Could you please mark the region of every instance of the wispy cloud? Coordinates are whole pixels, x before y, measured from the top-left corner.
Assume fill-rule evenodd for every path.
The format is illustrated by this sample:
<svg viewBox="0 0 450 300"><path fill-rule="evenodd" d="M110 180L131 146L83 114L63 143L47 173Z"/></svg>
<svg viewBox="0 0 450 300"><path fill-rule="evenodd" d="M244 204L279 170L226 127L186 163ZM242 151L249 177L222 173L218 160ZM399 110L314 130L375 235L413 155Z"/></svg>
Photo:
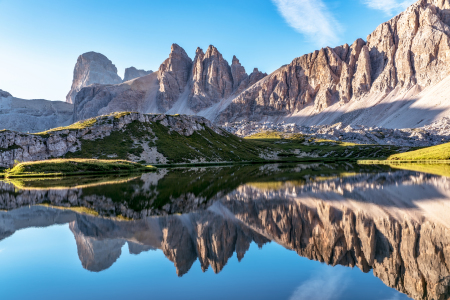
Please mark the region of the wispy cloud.
<svg viewBox="0 0 450 300"><path fill-rule="evenodd" d="M308 280L302 283L293 293L290 298L290 300L298 300L315 299L328 300L340 298L339 296L344 292L348 285L348 281L345 275L341 270L337 269L329 269L324 272L317 274Z"/></svg>
<svg viewBox="0 0 450 300"><path fill-rule="evenodd" d="M278 10L288 24L298 32L303 34L318 44L318 46L335 46L339 41L339 35L342 31L341 26L337 20L332 15L322 0L271 0L277 6Z"/></svg>
<svg viewBox="0 0 450 300"><path fill-rule="evenodd" d="M383 11L388 15L393 15L398 13L404 10L409 6L414 3L418 1L416 0L406 0L402 1L396 0L363 0L363 1L369 8Z"/></svg>

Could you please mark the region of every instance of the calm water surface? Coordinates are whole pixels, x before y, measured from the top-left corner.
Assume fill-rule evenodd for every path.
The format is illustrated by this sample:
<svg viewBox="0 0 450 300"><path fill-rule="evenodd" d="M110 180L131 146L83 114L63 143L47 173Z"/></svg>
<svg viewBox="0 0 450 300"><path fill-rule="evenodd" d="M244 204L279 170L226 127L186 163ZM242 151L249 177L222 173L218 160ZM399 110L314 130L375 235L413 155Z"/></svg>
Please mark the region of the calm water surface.
<svg viewBox="0 0 450 300"><path fill-rule="evenodd" d="M412 299L448 299L450 295L450 217L450 178L443 176L440 168L420 167L413 171L386 167L373 167L344 164L285 165L281 164L185 169L162 169L155 173L117 177L92 177L0 182L0 299Z"/></svg>

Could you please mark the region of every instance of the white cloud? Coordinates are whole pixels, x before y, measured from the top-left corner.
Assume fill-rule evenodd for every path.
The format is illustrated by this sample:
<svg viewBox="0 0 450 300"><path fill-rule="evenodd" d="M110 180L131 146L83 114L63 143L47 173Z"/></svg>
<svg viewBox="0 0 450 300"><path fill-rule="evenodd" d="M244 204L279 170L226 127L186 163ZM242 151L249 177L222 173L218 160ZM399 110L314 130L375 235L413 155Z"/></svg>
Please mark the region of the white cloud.
<svg viewBox="0 0 450 300"><path fill-rule="evenodd" d="M387 15L391 15L396 14L404 10L409 6L414 3L418 1L416 0L406 0L402 1L396 0L363 0L364 2L369 8L384 11Z"/></svg>
<svg viewBox="0 0 450 300"><path fill-rule="evenodd" d="M290 298L290 300L298 300L315 299L328 300L340 298L339 296L344 292L348 285L348 281L343 271L337 268L327 268L327 270L321 273L318 273L308 280L302 283L293 293Z"/></svg>
<svg viewBox="0 0 450 300"><path fill-rule="evenodd" d="M334 18L325 5L322 0L272 0L287 23L298 32L304 34L314 41L320 46L335 46L339 41L339 35L342 30L340 25Z"/></svg>

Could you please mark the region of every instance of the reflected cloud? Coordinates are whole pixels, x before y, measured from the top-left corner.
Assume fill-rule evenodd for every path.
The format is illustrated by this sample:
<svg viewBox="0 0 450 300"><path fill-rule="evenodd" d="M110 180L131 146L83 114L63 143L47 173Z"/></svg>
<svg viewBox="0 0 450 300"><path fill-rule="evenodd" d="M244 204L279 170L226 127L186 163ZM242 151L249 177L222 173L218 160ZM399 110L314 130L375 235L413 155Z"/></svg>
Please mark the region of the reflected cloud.
<svg viewBox="0 0 450 300"><path fill-rule="evenodd" d="M271 0L277 7L279 12L283 17L289 26L293 28L298 32L305 35L309 38L317 43L321 47L336 45L339 41L339 35L342 31L341 26L337 20L333 16L325 4L322 0Z"/></svg>
<svg viewBox="0 0 450 300"><path fill-rule="evenodd" d="M326 271L319 273L315 274L312 278L304 282L299 286L298 286L289 299L292 300L302 300L319 299L323 300L338 299L344 292L348 285L348 280L343 276L344 274L343 270L333 269L334 270L328 269Z"/></svg>

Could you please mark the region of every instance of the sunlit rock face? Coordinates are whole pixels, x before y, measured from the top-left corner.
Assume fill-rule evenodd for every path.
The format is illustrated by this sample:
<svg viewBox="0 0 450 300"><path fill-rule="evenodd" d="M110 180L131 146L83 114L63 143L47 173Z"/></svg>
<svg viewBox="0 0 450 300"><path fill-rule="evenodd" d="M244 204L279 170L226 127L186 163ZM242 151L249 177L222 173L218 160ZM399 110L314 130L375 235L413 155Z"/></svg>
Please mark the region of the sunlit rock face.
<svg viewBox="0 0 450 300"><path fill-rule="evenodd" d="M75 66L72 86L66 98L66 102L71 103L75 103L75 99L78 92L84 87L94 84L118 84L122 82L122 79L118 76L116 67L107 57L102 54L94 52L88 52L79 56Z"/></svg>
<svg viewBox="0 0 450 300"><path fill-rule="evenodd" d="M327 47L295 59L289 64L280 68L238 96L219 116L217 120L223 122L245 119L257 120L273 116L283 116L297 113L302 117L291 121L305 124L322 122L326 124L332 124L340 121L371 126L386 122L392 128L407 127L406 122L392 120L396 103L397 109L407 107L419 99L418 95L423 89L438 84L450 75L450 65L448 56L450 40L449 2L445 0L421 0L410 6L407 10L380 26L364 40L358 39L351 45L345 45L333 48ZM366 114L372 106L383 108L387 112L379 111L377 116ZM336 109L320 114L334 104ZM415 122L427 125L423 121L427 114ZM411 109L411 118L420 118ZM380 102L386 98L386 102Z"/></svg>
<svg viewBox="0 0 450 300"><path fill-rule="evenodd" d="M78 120L103 114L124 110L131 110L146 113L198 114L207 116L211 121L219 112L216 106L223 101L228 102L240 93L267 75L255 68L249 76L238 59L233 57L231 67L216 47L209 46L205 53L201 48L197 48L193 61L181 46L173 44L168 58L160 66L158 70L150 75L141 70L130 68L126 70L124 84L95 84L82 88L78 93L75 99L74 120ZM205 113L209 108L211 112Z"/></svg>

